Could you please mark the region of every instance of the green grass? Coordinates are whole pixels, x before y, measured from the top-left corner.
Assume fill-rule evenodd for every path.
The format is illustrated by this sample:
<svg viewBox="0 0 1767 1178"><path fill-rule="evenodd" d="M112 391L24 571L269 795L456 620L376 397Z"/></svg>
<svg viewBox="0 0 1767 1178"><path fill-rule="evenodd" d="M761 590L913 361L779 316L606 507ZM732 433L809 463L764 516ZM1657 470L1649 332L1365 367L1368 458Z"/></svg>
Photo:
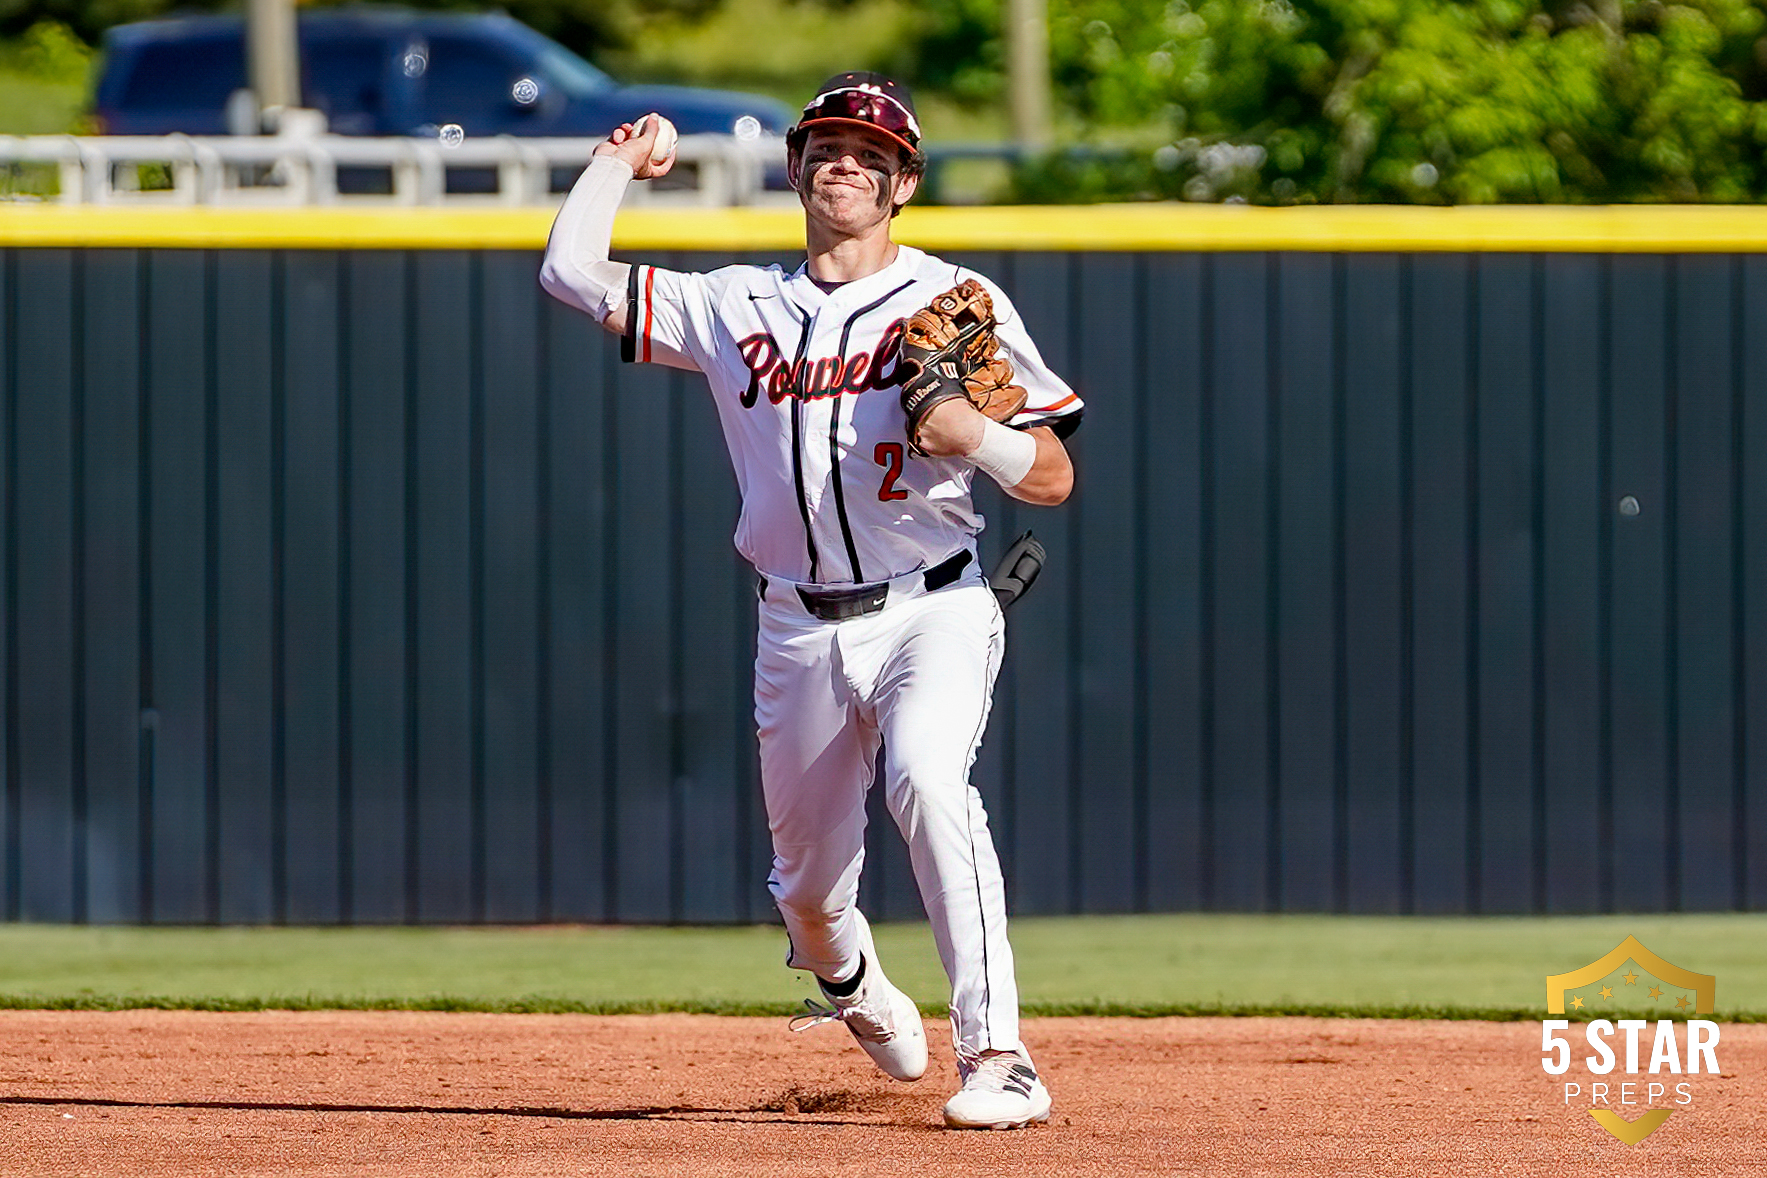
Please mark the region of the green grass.
<svg viewBox="0 0 1767 1178"><path fill-rule="evenodd" d="M541 928L95 928L11 924L0 928L0 1007L391 1008L616 1012L670 1010L749 1014L788 1014L814 993L806 975L783 969L784 935L776 928L545 927ZM1544 977L1587 965L1631 934L1677 965L1718 976L1719 1017L1767 1021L1767 915L1520 918L1423 918L1178 915L1020 919L1012 929L1025 1005L1029 1013L1196 1014L1200 1013L1539 1018L1543 1012ZM894 979L935 1013L947 991L926 925L879 925L880 952Z"/></svg>

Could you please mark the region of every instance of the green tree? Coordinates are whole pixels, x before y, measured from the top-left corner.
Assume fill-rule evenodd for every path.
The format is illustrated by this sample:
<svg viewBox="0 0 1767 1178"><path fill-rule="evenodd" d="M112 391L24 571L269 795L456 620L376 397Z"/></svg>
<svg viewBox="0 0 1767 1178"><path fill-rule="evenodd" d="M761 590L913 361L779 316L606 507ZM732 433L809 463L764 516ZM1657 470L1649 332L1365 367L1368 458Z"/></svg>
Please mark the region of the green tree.
<svg viewBox="0 0 1767 1178"><path fill-rule="evenodd" d="M1064 105L1089 127L1140 129L1153 150L1060 152L1023 170L1020 195L1035 199L1086 199L1129 195L1286 203L1306 201L1489 202L1751 201L1767 196L1761 149L1767 144L1767 42L1762 0L1597 0L1550 4L1521 0L1196 0L1050 0L1055 80ZM968 35L981 36L969 0L927 0L940 11L961 14ZM917 63L935 76L945 60L935 41Z"/></svg>
<svg viewBox="0 0 1767 1178"><path fill-rule="evenodd" d="M93 52L78 38L58 22L44 21L30 27L23 35L10 41L0 41L0 132L15 134L54 134L87 130L87 122L82 116ZM40 194L53 191L52 169L27 166L0 167L0 192Z"/></svg>

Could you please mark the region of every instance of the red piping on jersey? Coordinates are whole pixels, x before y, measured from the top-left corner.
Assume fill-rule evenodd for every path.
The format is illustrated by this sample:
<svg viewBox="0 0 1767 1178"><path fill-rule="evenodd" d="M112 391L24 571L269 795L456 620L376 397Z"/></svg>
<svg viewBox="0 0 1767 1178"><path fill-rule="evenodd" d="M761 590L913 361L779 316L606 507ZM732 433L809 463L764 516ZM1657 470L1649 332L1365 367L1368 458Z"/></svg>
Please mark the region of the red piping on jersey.
<svg viewBox="0 0 1767 1178"><path fill-rule="evenodd" d="M647 363L651 362L652 295L654 283L655 267L647 267L645 281L642 340L643 338L642 361Z"/></svg>
<svg viewBox="0 0 1767 1178"><path fill-rule="evenodd" d="M1077 393L1070 393L1068 396L1048 406L1039 408L1035 412L1042 413L1047 413L1061 408L1071 402L1077 399Z"/></svg>

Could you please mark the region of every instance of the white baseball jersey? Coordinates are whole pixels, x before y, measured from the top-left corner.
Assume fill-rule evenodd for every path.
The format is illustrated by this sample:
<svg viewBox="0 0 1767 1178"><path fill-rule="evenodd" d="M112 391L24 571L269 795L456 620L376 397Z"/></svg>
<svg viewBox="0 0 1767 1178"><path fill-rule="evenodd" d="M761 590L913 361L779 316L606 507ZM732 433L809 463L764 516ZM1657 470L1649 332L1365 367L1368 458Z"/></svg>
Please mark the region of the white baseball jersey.
<svg viewBox="0 0 1767 1178"><path fill-rule="evenodd" d="M1045 364L1007 296L991 281L917 249L899 245L896 260L877 273L823 291L805 270L736 265L697 274L641 265L632 267L624 357L700 371L709 380L739 487L743 506L734 543L763 576L797 582L835 585L876 583L934 565L973 543L983 524L969 493L975 467L960 459L915 458L908 450L895 371L903 321L938 295L972 275L984 283L993 299L1001 348L1029 396L1024 409L1007 424L1019 428L1048 424L1064 437L1078 424L1084 404Z"/></svg>

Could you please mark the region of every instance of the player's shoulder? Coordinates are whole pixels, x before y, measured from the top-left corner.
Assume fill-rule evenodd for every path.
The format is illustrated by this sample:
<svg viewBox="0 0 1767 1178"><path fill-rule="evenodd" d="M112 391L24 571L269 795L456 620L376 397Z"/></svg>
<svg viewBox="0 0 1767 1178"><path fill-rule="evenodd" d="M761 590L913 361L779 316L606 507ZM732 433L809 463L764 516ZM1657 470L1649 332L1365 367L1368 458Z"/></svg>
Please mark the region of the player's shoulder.
<svg viewBox="0 0 1767 1178"><path fill-rule="evenodd" d="M911 278L915 283L947 289L969 277L981 277L973 269L950 261L935 254L907 245L899 245L900 261L905 265Z"/></svg>
<svg viewBox="0 0 1767 1178"><path fill-rule="evenodd" d="M718 294L733 293L740 295L749 293L772 294L780 291L790 276L778 262L769 264L735 263L702 272L701 277L709 290Z"/></svg>
<svg viewBox="0 0 1767 1178"><path fill-rule="evenodd" d="M1008 292L995 278L968 265L949 261L931 254L923 254L920 267L916 273L917 283L923 283L933 294L949 289L969 280L976 280L987 290L993 302L997 322L1007 323L1016 319L1016 309Z"/></svg>

